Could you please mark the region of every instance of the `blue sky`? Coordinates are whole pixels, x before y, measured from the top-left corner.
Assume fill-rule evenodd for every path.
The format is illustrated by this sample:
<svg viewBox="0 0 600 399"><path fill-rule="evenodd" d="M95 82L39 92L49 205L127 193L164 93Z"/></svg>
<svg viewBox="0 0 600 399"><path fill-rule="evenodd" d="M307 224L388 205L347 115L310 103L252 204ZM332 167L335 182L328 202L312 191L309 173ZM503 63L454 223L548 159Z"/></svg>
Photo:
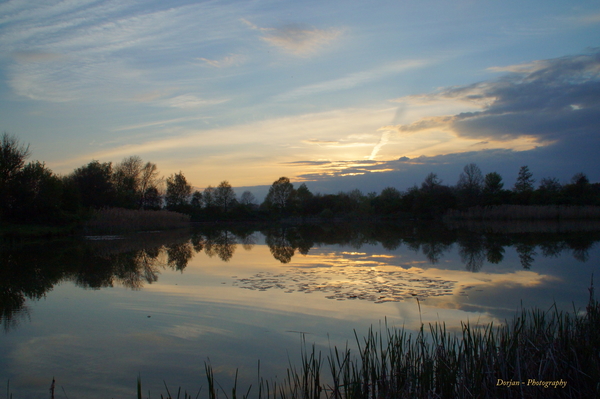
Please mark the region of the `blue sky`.
<svg viewBox="0 0 600 399"><path fill-rule="evenodd" d="M436 172L447 184L455 184L465 164L476 162L485 174L497 170L511 186L521 165L528 165L536 178L557 177L565 184L576 172L585 171L593 182L600 180L598 156L600 117L600 4L595 1L558 2L536 1L382 1L378 2L184 1L104 1L90 0L34 1L17 0L0 2L0 129L31 145L31 159L43 160L55 173L66 174L92 160L115 163L132 154L156 163L164 176L181 170L193 185L200 188L227 180L234 186L269 185L282 175L307 184L313 191L332 192L352 190L378 191L389 185L404 189L421 182L429 172Z"/></svg>

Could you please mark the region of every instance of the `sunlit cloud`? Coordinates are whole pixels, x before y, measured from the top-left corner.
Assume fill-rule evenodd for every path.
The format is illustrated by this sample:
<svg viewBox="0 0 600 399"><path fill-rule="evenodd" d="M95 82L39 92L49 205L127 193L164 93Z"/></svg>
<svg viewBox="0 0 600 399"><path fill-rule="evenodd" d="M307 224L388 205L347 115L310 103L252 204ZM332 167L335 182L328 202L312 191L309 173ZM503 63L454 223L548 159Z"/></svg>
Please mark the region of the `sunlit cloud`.
<svg viewBox="0 0 600 399"><path fill-rule="evenodd" d="M208 176L217 181L228 180L234 185L271 184L273 179L284 174L291 178L306 172L306 168L318 167L337 162L336 169L371 163L367 159L376 140L376 132L382 120L391 120L394 110L388 108L385 112L378 110L347 109L289 117L278 118L246 124L214 128L198 129L193 120L175 118L119 127L117 129L139 129L145 126L149 130L146 137L129 138L125 137L118 143L102 142L77 156L48 164L52 168L76 168L93 159L116 162L126 156L137 155L157 163L165 174L184 169L194 185L205 186L215 182L206 180ZM189 161L182 155L170 166L161 161L160 154L182 150L190 153ZM311 131L311 139L306 139L306 131ZM241 158L245 163L243 167L238 166ZM373 138L369 135L364 132L372 132ZM287 132L281 136L282 128ZM225 136L228 142L222 142Z"/></svg>
<svg viewBox="0 0 600 399"><path fill-rule="evenodd" d="M273 46L281 49L288 53L298 56L306 56L311 55L332 42L340 36L343 31L339 29L331 29L325 30L305 27L298 25L289 25L272 30L262 39Z"/></svg>
<svg viewBox="0 0 600 399"><path fill-rule="evenodd" d="M402 135L431 134L436 132L449 134L456 137L455 143L461 141L468 146L485 144L488 148L501 147L523 151L542 145L548 145L566 137L572 131L591 132L600 124L597 96L598 79L600 75L600 52L584 55L539 61L526 64L498 68L497 71L510 72L499 79L466 86L448 88L428 96L414 97L405 100L432 101L438 99L465 102L478 106L481 110L458 113L454 115L443 115L422 118L414 122L393 127L396 132Z"/></svg>

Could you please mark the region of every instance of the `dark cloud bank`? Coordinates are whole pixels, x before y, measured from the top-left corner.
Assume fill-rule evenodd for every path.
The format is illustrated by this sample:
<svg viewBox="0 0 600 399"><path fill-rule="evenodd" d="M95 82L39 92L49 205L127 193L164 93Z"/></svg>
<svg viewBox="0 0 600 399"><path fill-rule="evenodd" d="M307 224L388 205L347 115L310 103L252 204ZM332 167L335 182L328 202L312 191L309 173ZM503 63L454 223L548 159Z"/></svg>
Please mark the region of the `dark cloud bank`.
<svg viewBox="0 0 600 399"><path fill-rule="evenodd" d="M472 85L449 88L429 96L433 98L451 98L488 104L481 111L425 119L412 124L397 127L399 134L418 134L420 130L436 125L452 131L458 136L488 140L510 140L525 136L535 139L539 146L532 150L522 151L495 149L410 159L403 157L393 161L364 166L353 171L366 173L358 176L341 176L344 171L331 175L305 175L301 177L314 181L306 183L313 192L332 193L358 188L365 192L378 191L390 185L403 190L415 184L420 184L428 173L433 172L443 179L445 184L454 185L463 167L472 162L478 164L484 173L495 171L502 175L507 188L512 187L521 165L528 165L537 181L545 177L556 177L563 183L569 182L574 173L585 172L593 183L600 180L600 48L588 53L540 61L506 70L503 76L496 80L476 83ZM370 173L369 170L394 169L388 172Z"/></svg>

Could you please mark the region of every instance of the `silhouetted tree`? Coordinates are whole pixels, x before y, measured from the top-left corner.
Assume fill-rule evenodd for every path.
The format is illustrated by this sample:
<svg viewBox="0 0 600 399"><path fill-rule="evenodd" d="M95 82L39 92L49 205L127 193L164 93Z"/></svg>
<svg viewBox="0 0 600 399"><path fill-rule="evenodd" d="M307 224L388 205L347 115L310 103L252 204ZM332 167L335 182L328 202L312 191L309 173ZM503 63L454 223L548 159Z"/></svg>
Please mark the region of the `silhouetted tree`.
<svg viewBox="0 0 600 399"><path fill-rule="evenodd" d="M5 132L0 141L0 219L5 212L9 211L12 207L14 200L11 196L9 184L23 167L29 155L29 146L21 145L17 138Z"/></svg>
<svg viewBox="0 0 600 399"><path fill-rule="evenodd" d="M451 188L442 184L442 180L439 179L435 173L430 173L424 180L419 190L416 186L410 189L403 197L403 209L404 209L420 217L429 218L440 216L448 209L456 206L456 197Z"/></svg>
<svg viewBox="0 0 600 399"><path fill-rule="evenodd" d="M87 165L76 169L70 176L81 203L84 207L90 207L98 209L103 207L114 206L115 202L115 191L112 179L112 163L104 163L94 160Z"/></svg>
<svg viewBox="0 0 600 399"><path fill-rule="evenodd" d="M249 191L244 191L241 196L240 198L240 202L242 205L249 206L256 205L256 197Z"/></svg>
<svg viewBox="0 0 600 399"><path fill-rule="evenodd" d="M505 191L503 190L504 184L501 175L496 172L487 173L484 179L483 194L483 205L498 205L504 202L506 198L505 194L504 196Z"/></svg>
<svg viewBox="0 0 600 399"><path fill-rule="evenodd" d="M13 197L15 200L13 212L13 216L21 220L25 220L35 222L43 222L56 221L60 212L61 207L62 187L62 181L56 176L42 163L35 161L26 165L18 173L11 183L14 187L11 189Z"/></svg>
<svg viewBox="0 0 600 399"><path fill-rule="evenodd" d="M538 188L534 194L534 202L538 204L547 205L560 203L560 198L562 190L562 186L557 178L551 177L547 178L543 178L540 180L540 184Z"/></svg>
<svg viewBox="0 0 600 399"><path fill-rule="evenodd" d="M484 179L480 168L474 163L470 163L464 167L463 171L460 175L457 185L457 189L459 198L459 205L463 207L469 207L474 206L480 203L480 198L484 183Z"/></svg>
<svg viewBox="0 0 600 399"><path fill-rule="evenodd" d="M226 213L235 205L237 201L235 193L228 181L222 181L217 187L214 191L214 197L213 195L215 205L219 207L221 211Z"/></svg>
<svg viewBox="0 0 600 399"><path fill-rule="evenodd" d="M140 206L143 210L149 207L152 208L152 199L150 202L146 195L147 193L153 195L154 191L158 192L158 186L163 182L159 177L159 173L157 169L157 165L148 161L142 168L139 177L139 182L138 184L141 195L140 202Z"/></svg>
<svg viewBox="0 0 600 399"><path fill-rule="evenodd" d="M286 211L291 200L294 192L293 185L287 177L281 177L272 184L266 197L265 202L269 208L273 208L281 212Z"/></svg>
<svg viewBox="0 0 600 399"><path fill-rule="evenodd" d="M202 195L202 193L196 190L192 195L192 197L190 203L192 207L197 209L202 207L203 200Z"/></svg>
<svg viewBox="0 0 600 399"><path fill-rule="evenodd" d="M215 206L214 193L215 189L210 185L204 189L203 194L202 196L205 208L210 208Z"/></svg>
<svg viewBox="0 0 600 399"><path fill-rule="evenodd" d="M144 194L143 205L144 209L154 210L158 210L162 208L162 197L157 187L151 187L147 189Z"/></svg>
<svg viewBox="0 0 600 399"><path fill-rule="evenodd" d="M314 196L305 183L302 183L296 191L295 200L296 204L295 204L298 211L301 215L305 215L309 214L309 210L310 202Z"/></svg>
<svg viewBox="0 0 600 399"><path fill-rule="evenodd" d="M396 214L401 210L402 200L402 195L399 190L393 187L387 187L382 190L380 194L374 201L374 207L376 211L381 214L388 215Z"/></svg>
<svg viewBox="0 0 600 399"><path fill-rule="evenodd" d="M179 173L171 175L167 180L166 205L167 209L175 211L181 211L185 210L189 198L191 194L191 188L181 170Z"/></svg>
<svg viewBox="0 0 600 399"><path fill-rule="evenodd" d="M140 177L143 165L141 158L137 156L131 156L123 159L119 164L115 165L112 176L117 199L117 205L126 208L135 208L139 206L141 201L140 182Z"/></svg>
<svg viewBox="0 0 600 399"><path fill-rule="evenodd" d="M529 170L528 166L522 166L519 171L518 175L517 180L514 187L515 198L517 203L524 204L528 204L532 193L533 192L535 180L533 178L533 174Z"/></svg>

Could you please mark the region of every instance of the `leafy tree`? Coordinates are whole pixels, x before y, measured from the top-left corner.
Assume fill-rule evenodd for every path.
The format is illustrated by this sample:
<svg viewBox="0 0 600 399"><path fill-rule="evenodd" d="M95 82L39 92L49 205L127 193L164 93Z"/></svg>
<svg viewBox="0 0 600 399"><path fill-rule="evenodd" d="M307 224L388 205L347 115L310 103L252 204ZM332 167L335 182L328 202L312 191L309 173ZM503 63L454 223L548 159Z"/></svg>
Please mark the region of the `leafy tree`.
<svg viewBox="0 0 600 399"><path fill-rule="evenodd" d="M505 201L506 194L505 196L506 191L503 189L504 185L503 180L500 174L496 172L492 172L485 175L484 181L483 194L483 203L486 205L498 205Z"/></svg>
<svg viewBox="0 0 600 399"><path fill-rule="evenodd" d="M381 192L374 202L374 207L377 212L385 215L389 215L394 214L400 211L401 207L402 195L399 190L393 187L385 187Z"/></svg>
<svg viewBox="0 0 600 399"><path fill-rule="evenodd" d="M305 183L302 183L296 191L295 196L295 200L297 209L300 214L304 215L308 214L311 200L315 197L314 196Z"/></svg>
<svg viewBox="0 0 600 399"><path fill-rule="evenodd" d="M535 203L545 205L553 204L557 204L561 202L562 186L557 178L551 177L543 178L540 180L540 184L538 188L534 193L535 199Z"/></svg>
<svg viewBox="0 0 600 399"><path fill-rule="evenodd" d="M532 177L534 176L529 170L528 166L522 166L519 171L518 175L517 180L514 187L514 191L518 193L530 192L533 191L535 181Z"/></svg>
<svg viewBox="0 0 600 399"><path fill-rule="evenodd" d="M487 173L484 180L484 189L483 187L484 192L488 193L492 195L496 195L500 193L504 186L504 183L502 182L502 178L500 174L496 172Z"/></svg>
<svg viewBox="0 0 600 399"><path fill-rule="evenodd" d="M272 207L273 207L281 212L287 210L289 204L292 198L294 191L293 185L287 177L281 177L272 184L266 197L265 202Z"/></svg>
<svg viewBox="0 0 600 399"><path fill-rule="evenodd" d="M51 221L57 219L61 206L62 186L62 182L59 177L55 176L51 170L46 167L44 163L37 161L26 164L19 172L12 181L13 188L11 190L13 193L15 201L13 213L18 219L39 222Z"/></svg>
<svg viewBox="0 0 600 399"><path fill-rule="evenodd" d="M215 205L219 207L223 212L227 212L234 206L237 201L235 193L228 181L222 181L217 187L214 192L214 199Z"/></svg>
<svg viewBox="0 0 600 399"><path fill-rule="evenodd" d="M152 186L146 189L144 193L143 205L143 209L158 210L162 208L162 196L159 191L157 187Z"/></svg>
<svg viewBox="0 0 600 399"><path fill-rule="evenodd" d="M114 205L115 195L115 191L112 178L112 163L104 163L94 160L87 165L76 169L70 176L81 203L84 207L100 208Z"/></svg>
<svg viewBox="0 0 600 399"><path fill-rule="evenodd" d="M167 182L166 203L167 209L177 211L183 211L188 203L188 200L191 194L191 188L181 170L178 174L173 174L167 178Z"/></svg>
<svg viewBox="0 0 600 399"><path fill-rule="evenodd" d="M571 180L571 184L581 186L585 186L589 183L589 179L584 173L580 172L574 175Z"/></svg>
<svg viewBox="0 0 600 399"><path fill-rule="evenodd" d="M571 184L566 185L564 188L564 193L569 203L576 205L594 205L595 203L592 191L592 187L587 176L583 173L578 173L573 176L571 180Z"/></svg>
<svg viewBox="0 0 600 399"><path fill-rule="evenodd" d="M442 180L434 173L430 173L424 180L419 190L416 186L410 189L403 197L403 210L411 212L425 218L429 218L441 215L448 209L455 206L456 202L456 197L450 187L442 184Z"/></svg>
<svg viewBox="0 0 600 399"><path fill-rule="evenodd" d="M124 159L114 167L113 176L113 180L117 198L117 202L119 206L127 208L134 208L139 206L141 201L140 179L143 163L140 157L136 156L131 156Z"/></svg>

